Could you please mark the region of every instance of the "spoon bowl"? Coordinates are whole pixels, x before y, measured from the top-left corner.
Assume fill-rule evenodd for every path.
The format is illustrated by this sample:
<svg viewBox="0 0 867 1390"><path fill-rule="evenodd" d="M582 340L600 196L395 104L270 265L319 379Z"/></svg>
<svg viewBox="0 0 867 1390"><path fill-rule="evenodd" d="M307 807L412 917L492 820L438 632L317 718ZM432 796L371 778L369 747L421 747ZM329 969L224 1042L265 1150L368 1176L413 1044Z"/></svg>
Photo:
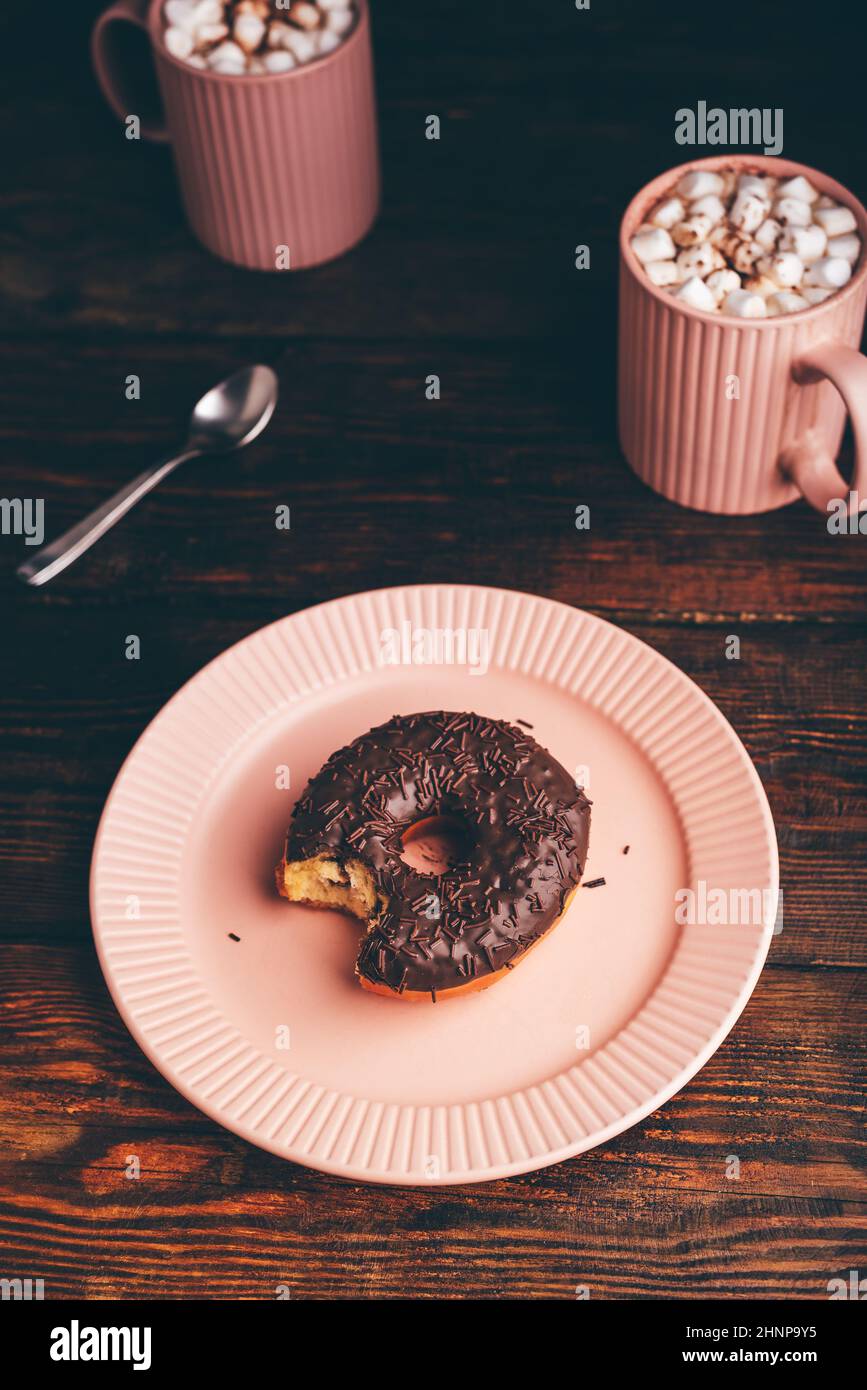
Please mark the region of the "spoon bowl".
<svg viewBox="0 0 867 1390"><path fill-rule="evenodd" d="M240 370L209 390L195 406L190 419L189 441L203 452L226 452L245 446L258 436L267 426L276 406L279 390L278 378L270 367L258 364Z"/></svg>

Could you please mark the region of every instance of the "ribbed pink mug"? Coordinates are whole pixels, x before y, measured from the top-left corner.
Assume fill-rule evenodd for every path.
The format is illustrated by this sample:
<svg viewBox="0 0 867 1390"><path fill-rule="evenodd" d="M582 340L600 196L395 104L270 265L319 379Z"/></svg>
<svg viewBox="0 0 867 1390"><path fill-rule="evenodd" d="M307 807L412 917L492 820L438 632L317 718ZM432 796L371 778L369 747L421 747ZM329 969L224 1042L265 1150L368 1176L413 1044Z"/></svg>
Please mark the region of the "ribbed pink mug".
<svg viewBox="0 0 867 1390"><path fill-rule="evenodd" d="M691 161L656 178L633 199L623 217L620 234L619 383L619 430L622 449L633 470L654 490L687 507L724 514L754 513L779 507L802 495L822 513L839 498L853 511L867 494L867 360L858 352L867 307L867 212L848 190L813 168L783 159L752 155L726 155ZM689 170L726 168L789 177L804 175L818 190L853 209L863 246L860 264L847 285L822 303L795 313L764 319L743 319L696 310L647 280L629 242L653 205ZM849 407L856 445L856 468L850 491L835 463ZM737 377L737 394L728 386Z"/></svg>
<svg viewBox="0 0 867 1390"><path fill-rule="evenodd" d="M271 271L287 267L295 269L309 267L340 255L365 236L377 214L380 184L369 16L366 0L355 0L360 15L348 38L326 56L281 74L233 76L194 68L169 54L163 40L162 0L118 0L97 21L91 41L95 72L107 101L121 118L140 114L142 135L153 140L171 141L185 209L194 234L215 255L247 268ZM138 112L130 72L118 43L130 22L148 34L166 119Z"/></svg>

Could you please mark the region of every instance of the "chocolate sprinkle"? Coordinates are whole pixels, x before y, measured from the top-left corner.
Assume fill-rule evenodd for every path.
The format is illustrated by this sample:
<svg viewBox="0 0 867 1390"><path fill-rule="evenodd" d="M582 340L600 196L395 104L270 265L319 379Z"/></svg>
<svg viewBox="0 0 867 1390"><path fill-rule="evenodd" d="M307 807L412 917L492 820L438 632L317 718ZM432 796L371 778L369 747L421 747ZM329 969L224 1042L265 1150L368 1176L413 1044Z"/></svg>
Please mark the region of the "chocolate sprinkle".
<svg viewBox="0 0 867 1390"><path fill-rule="evenodd" d="M583 888L594 888L606 885L606 878L602 877L587 882L583 884Z"/></svg>

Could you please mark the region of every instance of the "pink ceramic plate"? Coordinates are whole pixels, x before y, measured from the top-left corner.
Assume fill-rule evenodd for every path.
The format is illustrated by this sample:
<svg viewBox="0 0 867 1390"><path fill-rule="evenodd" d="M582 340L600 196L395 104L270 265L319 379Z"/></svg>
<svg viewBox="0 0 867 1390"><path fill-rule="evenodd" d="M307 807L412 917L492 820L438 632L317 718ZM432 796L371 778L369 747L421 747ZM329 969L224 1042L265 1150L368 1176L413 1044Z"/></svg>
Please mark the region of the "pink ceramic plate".
<svg viewBox="0 0 867 1390"><path fill-rule="evenodd" d="M598 618L558 603L510 591L451 585L382 590L338 600L285 618L232 647L192 679L157 716L128 757L109 798L96 840L91 881L92 917L102 967L120 1013L144 1052L183 1095L229 1130L278 1155L356 1180L423 1185L489 1180L555 1163L610 1139L662 1104L699 1070L732 1027L755 985L769 946L777 894L777 854L772 818L757 774L732 728L697 686L647 645ZM578 890L563 920L509 977L483 992L433 1005L378 997L359 989L352 972L360 932L346 917L289 905L273 891L273 869L294 801L331 751L394 714L434 708L464 709L531 724L536 738L588 785L594 805L587 879L606 878L605 886ZM768 908L753 925L676 925L675 894L716 889L763 893ZM383 664L383 652L402 658L419 630L468 632L463 664Z"/></svg>

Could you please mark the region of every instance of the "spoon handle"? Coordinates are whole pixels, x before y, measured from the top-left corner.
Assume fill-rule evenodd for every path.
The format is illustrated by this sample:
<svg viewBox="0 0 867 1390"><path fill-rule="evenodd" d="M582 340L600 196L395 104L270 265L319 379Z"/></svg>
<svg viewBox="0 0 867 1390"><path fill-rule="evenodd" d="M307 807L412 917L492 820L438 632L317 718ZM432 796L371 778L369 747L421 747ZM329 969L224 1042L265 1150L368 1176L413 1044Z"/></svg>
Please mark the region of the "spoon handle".
<svg viewBox="0 0 867 1390"><path fill-rule="evenodd" d="M133 479L75 525L24 561L16 570L17 576L25 583L36 586L44 584L68 567L88 549L134 506L141 499L182 463L198 455L202 450L187 446L181 453L166 456Z"/></svg>

